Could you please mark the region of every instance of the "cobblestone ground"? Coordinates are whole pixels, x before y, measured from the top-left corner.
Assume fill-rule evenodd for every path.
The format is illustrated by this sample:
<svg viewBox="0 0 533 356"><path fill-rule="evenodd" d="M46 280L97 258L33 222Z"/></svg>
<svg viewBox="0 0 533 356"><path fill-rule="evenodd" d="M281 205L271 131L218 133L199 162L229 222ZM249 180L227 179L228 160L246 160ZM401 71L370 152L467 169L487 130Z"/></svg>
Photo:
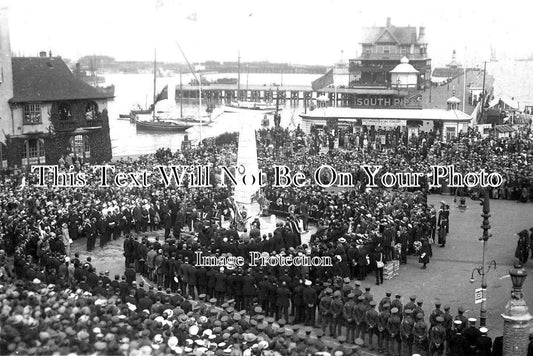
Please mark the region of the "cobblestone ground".
<svg viewBox="0 0 533 356"><path fill-rule="evenodd" d="M421 269L416 256L409 256L407 265L401 265L398 277L376 287L373 273L362 282L362 288L370 286L375 299L379 300L385 296L385 292L400 293L404 302L408 302L408 296L414 294L424 301L423 308L427 316L431 313L433 301L438 298L445 304L451 304L454 316L458 306L462 305L467 309L466 316L479 318L480 304L474 304L474 289L480 288L481 278L475 273L475 283L470 283L472 269L481 265L482 243L478 239L481 235L481 207L478 202L467 199L467 209L462 213L453 202L453 197L447 196L433 195L428 197L428 202L438 208L439 201L443 200L450 205L450 232L447 239L447 245L443 249L433 244L433 257L425 270ZM491 337L501 335L503 327L501 315L509 298L512 285L507 271L517 262L514 256L517 238L516 233L522 230L533 226L533 204L524 204L513 201L491 200L491 231L492 235L487 244L487 264L494 259L498 267L487 274L488 287L487 292L487 325ZM122 252L123 238L111 242L102 249L98 247L90 253L93 259L93 265L99 270L110 270L111 277L124 272L124 258ZM524 266L530 275L524 285L526 303L533 308L533 259ZM82 259L89 255L85 250L85 240L78 240L73 245L73 252L79 252ZM151 237L159 236L163 240L162 231L146 234ZM313 231L309 231L302 239L306 243Z"/></svg>

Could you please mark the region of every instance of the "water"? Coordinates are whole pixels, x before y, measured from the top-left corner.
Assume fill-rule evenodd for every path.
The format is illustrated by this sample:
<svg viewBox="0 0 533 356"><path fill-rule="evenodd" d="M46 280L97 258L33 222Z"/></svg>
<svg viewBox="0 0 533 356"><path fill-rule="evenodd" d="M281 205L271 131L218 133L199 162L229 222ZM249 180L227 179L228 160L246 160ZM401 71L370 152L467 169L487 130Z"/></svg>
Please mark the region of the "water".
<svg viewBox="0 0 533 356"><path fill-rule="evenodd" d="M210 126L195 126L183 133L158 133L137 131L136 126L127 120L119 120L119 114L128 114L131 108L137 105L145 106L150 105L153 99L153 74L111 74L106 76L106 84L115 84L115 99L108 104L111 139L114 157L154 153L160 147L168 147L175 150L180 148L185 135L192 140L209 137L213 137L225 132L234 132L239 131L242 122L246 121L256 128L261 127L262 114L240 114L224 113L220 114L220 110L215 109L214 116L219 115ZM241 87L246 89L246 83L253 85L280 83L287 85L309 85L318 75L297 74L270 74L241 74ZM292 121L296 126L301 120L298 114L303 111L302 107L291 107L288 102L282 108L282 126L288 126ZM183 107L184 115L198 116L198 100L184 100ZM170 83L179 84L179 77L157 78L157 91L161 90L164 86ZM203 76L209 80L215 80L219 78L230 77L236 78L237 74L224 73ZM182 80L184 84L191 82L192 75L183 75ZM204 102L200 113L206 116L206 107ZM272 124L272 115L269 115L270 120Z"/></svg>
<svg viewBox="0 0 533 356"><path fill-rule="evenodd" d="M533 62L523 62L511 60L500 60L499 62L491 63L487 63L487 70L489 74L493 75L495 79L494 88L494 96L497 98L502 96L513 97L519 102L521 107L524 105L533 105Z"/></svg>
<svg viewBox="0 0 533 356"><path fill-rule="evenodd" d="M168 147L174 150L180 148L185 134L189 139L196 140L200 138L212 137L225 132L234 132L239 130L242 121L250 122L256 129L261 126L262 115L244 115L224 113L217 118L212 125L200 128L195 126L184 133L157 133L137 131L134 124L118 119L119 113L128 113L133 106L137 104L144 106L152 102L153 90L153 76L149 74L112 74L106 76L106 83L115 85L115 100L109 103L109 115L113 152L113 156L135 155L152 153L161 147ZM502 60L495 63L487 63L487 72L495 77L494 94L496 98L502 95L513 97L523 105L533 105L533 62L520 62L509 60ZM246 84L257 85L280 83L287 85L308 85L319 75L305 74L251 74L241 73L241 87L246 89ZM282 115L282 126L286 126L293 122L296 126L300 121L299 113L303 112L303 107L290 107L288 102L283 108ZM184 101L184 115L198 115L198 102L194 100ZM179 77L157 78L157 90L159 91L168 83L179 84ZM203 76L209 80L215 80L219 78L237 78L237 74L223 73ZM189 74L183 74L183 84L188 84L193 77ZM205 104L200 113L206 115Z"/></svg>

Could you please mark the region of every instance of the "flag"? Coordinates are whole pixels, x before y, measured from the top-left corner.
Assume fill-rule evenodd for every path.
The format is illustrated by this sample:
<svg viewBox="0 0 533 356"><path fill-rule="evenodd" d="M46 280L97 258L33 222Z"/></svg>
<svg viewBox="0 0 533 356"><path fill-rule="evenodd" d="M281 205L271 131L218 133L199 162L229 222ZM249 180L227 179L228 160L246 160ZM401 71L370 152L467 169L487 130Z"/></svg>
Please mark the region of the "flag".
<svg viewBox="0 0 533 356"><path fill-rule="evenodd" d="M197 13L192 13L186 17L186 19L191 21L196 22L197 20Z"/></svg>
<svg viewBox="0 0 533 356"><path fill-rule="evenodd" d="M1 129L0 132L0 144L5 144L7 143L7 139L5 133L3 129Z"/></svg>
<svg viewBox="0 0 533 356"><path fill-rule="evenodd" d="M330 69L326 74L315 80L311 83L313 91L316 91L324 88L334 83L333 70L334 69Z"/></svg>
<svg viewBox="0 0 533 356"><path fill-rule="evenodd" d="M166 85L162 90L156 97L155 102L156 103L163 100L168 99L168 85Z"/></svg>

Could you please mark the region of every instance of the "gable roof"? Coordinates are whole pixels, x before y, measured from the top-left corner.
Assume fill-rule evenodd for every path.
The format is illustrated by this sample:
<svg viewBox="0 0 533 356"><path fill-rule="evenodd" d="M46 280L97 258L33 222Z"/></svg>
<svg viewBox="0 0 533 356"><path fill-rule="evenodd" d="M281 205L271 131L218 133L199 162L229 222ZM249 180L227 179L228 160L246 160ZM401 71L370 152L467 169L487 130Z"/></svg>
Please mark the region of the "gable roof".
<svg viewBox="0 0 533 356"><path fill-rule="evenodd" d="M14 95L9 102L40 102L66 100L87 99L105 99L113 97L108 94L93 87L76 77L70 70L61 58L57 57L12 57L13 81L13 87Z"/></svg>
<svg viewBox="0 0 533 356"><path fill-rule="evenodd" d="M384 28L381 34L375 38L375 40L371 43L377 43L379 40L379 43L393 43L400 44L400 43L389 28Z"/></svg>
<svg viewBox="0 0 533 356"><path fill-rule="evenodd" d="M361 44L373 44L379 40L381 36L383 36L385 32L389 32L400 45L404 44L405 45L414 43L418 43L417 31L417 27L409 26L402 27L392 26L386 27L380 26L382 27L369 27L363 28L363 31Z"/></svg>

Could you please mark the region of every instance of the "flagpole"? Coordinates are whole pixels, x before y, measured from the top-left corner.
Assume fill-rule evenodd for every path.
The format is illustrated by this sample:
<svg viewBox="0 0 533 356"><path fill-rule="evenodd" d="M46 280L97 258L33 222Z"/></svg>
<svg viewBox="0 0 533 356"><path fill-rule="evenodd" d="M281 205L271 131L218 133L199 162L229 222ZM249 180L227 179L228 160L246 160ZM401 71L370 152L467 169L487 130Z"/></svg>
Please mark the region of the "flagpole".
<svg viewBox="0 0 533 356"><path fill-rule="evenodd" d="M463 100L462 111L465 112L466 98L466 84L468 67L467 62L467 57L466 52L467 50L465 45L465 52L464 69L463 88Z"/></svg>
<svg viewBox="0 0 533 356"><path fill-rule="evenodd" d="M200 121L200 145L202 141L202 129L203 123L201 107L202 107L202 92L201 73L199 70L199 105L198 110Z"/></svg>
<svg viewBox="0 0 533 356"><path fill-rule="evenodd" d="M156 103L156 61L156 50L154 47L154 71L153 90L153 101L152 118L154 122L155 120L155 115L156 107L155 109Z"/></svg>

